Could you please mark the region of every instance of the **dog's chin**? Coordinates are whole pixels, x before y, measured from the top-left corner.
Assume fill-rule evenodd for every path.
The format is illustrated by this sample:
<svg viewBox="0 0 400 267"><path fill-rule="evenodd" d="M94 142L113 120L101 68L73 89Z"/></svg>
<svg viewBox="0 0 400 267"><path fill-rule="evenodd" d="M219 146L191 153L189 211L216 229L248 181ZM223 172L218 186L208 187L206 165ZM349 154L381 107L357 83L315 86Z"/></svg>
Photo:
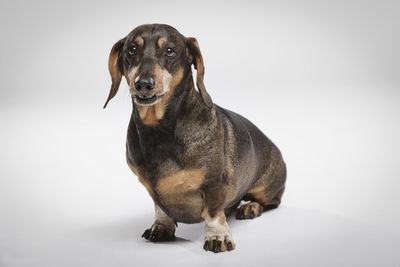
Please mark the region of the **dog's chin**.
<svg viewBox="0 0 400 267"><path fill-rule="evenodd" d="M156 104L167 94L165 93L158 95L156 94L148 96L145 96L136 94L132 95L133 98L135 103L138 105L143 106L151 106Z"/></svg>

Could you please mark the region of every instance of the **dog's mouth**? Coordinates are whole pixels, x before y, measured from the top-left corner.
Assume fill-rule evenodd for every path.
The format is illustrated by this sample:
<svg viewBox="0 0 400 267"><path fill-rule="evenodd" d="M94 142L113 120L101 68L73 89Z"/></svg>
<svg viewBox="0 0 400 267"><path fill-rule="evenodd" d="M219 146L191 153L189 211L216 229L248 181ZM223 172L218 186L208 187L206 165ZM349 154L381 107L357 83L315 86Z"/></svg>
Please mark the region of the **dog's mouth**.
<svg viewBox="0 0 400 267"><path fill-rule="evenodd" d="M134 98L135 103L139 105L146 105L148 106L156 104L165 94L166 93L159 95L154 94L149 96L144 95L140 95L136 94L133 96Z"/></svg>

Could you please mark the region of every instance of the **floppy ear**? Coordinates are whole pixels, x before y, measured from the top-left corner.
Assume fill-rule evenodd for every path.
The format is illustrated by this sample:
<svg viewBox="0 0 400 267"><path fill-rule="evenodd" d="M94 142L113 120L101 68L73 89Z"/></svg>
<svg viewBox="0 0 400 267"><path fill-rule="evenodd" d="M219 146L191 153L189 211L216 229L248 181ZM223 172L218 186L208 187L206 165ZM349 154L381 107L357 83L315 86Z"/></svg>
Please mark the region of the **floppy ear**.
<svg viewBox="0 0 400 267"><path fill-rule="evenodd" d="M196 84L200 94L204 102L209 108L213 108L213 103L211 98L207 92L204 83L204 64L203 60L197 40L195 38L189 37L191 38L187 38L187 44L189 51L190 55L194 58L192 62L194 66L194 67L197 71L197 75Z"/></svg>
<svg viewBox="0 0 400 267"><path fill-rule="evenodd" d="M110 100L115 96L118 91L119 87L122 77L122 67L120 58L120 54L123 46L125 42L125 38L124 38L115 43L112 48L109 57L108 66L110 74L112 79L112 83L108 98L103 108L104 109L107 105Z"/></svg>

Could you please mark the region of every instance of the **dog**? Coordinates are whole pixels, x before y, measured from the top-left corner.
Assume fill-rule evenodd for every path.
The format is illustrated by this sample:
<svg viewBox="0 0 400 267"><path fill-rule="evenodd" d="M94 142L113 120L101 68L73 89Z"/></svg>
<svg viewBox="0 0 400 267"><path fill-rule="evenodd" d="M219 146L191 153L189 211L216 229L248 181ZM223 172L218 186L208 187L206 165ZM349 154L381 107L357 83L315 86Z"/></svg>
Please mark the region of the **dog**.
<svg viewBox="0 0 400 267"><path fill-rule="evenodd" d="M233 112L214 104L204 85L204 63L197 40L193 38L186 38L171 26L162 24L146 24L136 28L125 37L114 44L110 52L108 66L112 81L111 88L105 106L116 95L123 75L129 86L133 107L126 140L126 156L128 165L148 191L155 205L155 220L152 226L143 233L142 237L153 242L174 240L176 223L198 223L204 221L206 230L203 248L207 251L220 252L233 250L236 246L226 219L228 213L236 211L236 219L252 219L266 210L278 207L285 189L286 167L280 151L258 128L245 118ZM196 79L197 91L194 85L192 65L197 72ZM239 207L242 200L248 203Z"/></svg>

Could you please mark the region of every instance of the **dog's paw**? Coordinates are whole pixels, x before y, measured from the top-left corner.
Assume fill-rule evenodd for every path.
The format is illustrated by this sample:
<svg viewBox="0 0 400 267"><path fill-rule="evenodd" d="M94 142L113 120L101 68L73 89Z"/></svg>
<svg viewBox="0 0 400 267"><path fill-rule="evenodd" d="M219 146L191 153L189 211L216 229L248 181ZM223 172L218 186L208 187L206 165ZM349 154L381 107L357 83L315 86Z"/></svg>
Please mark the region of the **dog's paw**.
<svg viewBox="0 0 400 267"><path fill-rule="evenodd" d="M218 235L206 235L203 248L207 251L211 251L215 253L227 251L231 251L231 250L235 249L235 244L229 235L224 236Z"/></svg>
<svg viewBox="0 0 400 267"><path fill-rule="evenodd" d="M146 230L145 231L141 236L147 240L154 242L165 241L170 241L175 239L174 230L168 229L165 225L161 224L155 224L157 223L153 224L151 228Z"/></svg>
<svg viewBox="0 0 400 267"><path fill-rule="evenodd" d="M240 207L237 211L236 215L236 219L240 219L238 220L245 219L252 219L258 216L260 216L263 210L263 206L257 202L250 202Z"/></svg>

